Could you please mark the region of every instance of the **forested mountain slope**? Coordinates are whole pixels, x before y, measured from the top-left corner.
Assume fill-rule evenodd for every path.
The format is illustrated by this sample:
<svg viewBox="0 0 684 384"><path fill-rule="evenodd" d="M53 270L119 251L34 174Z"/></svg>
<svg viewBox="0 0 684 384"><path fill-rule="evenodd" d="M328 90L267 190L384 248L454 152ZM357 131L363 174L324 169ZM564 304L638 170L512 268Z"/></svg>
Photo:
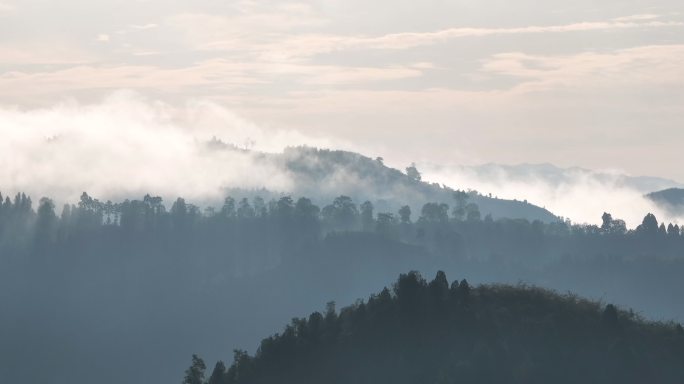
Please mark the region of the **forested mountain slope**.
<svg viewBox="0 0 684 384"><path fill-rule="evenodd" d="M370 201L359 202L342 195L319 206L307 198L282 197L275 199L228 197L218 206L202 209L181 197L166 206L160 197L148 195L139 200L102 202L84 193L78 203L58 210L50 199L41 199L35 207L31 198L21 193L5 199L0 207L0 329L4 330L0 351L0 382L48 382L52 384L87 384L96 376L99 384L164 384L178 378L190 350L213 360L226 355L236 346L247 348L294 316L312 311L328 299L346 305L376 290L402 272L414 269L430 275L440 269L478 283L523 281L634 307L650 319L683 319L684 236L678 225L660 223L650 214L638 228L628 231L624 222L605 213L602 226L574 225L565 221L547 222L483 217L476 204L457 192L452 205L427 201L417 212L404 205L397 211L378 210ZM42 369L34 369L35 361L40 361Z"/></svg>
<svg viewBox="0 0 684 384"><path fill-rule="evenodd" d="M560 295L539 288L493 285L471 288L465 280L449 283L442 271L429 284L416 272L401 275L391 291L386 288L366 301L342 309L338 314L331 304L324 313L314 312L308 318L296 318L280 333L264 339L253 357L241 351L236 351L231 365L227 368L221 361L207 374L209 384L403 383L407 384L444 383L604 383L609 384L640 383L680 383L684 381L684 331L678 323L646 323L630 312L619 310L612 304L605 305L569 295ZM192 365L186 372L184 384L203 383L206 367L202 360L194 355Z"/></svg>
<svg viewBox="0 0 684 384"><path fill-rule="evenodd" d="M416 211L427 201L452 204L454 189L436 184L427 183L421 180L419 173L410 175L385 165L381 159L372 159L357 153L344 151L319 149L307 147L293 147L276 154L256 153L255 162L265 162L280 170L279 174L291 179L291 187L286 191L258 191L251 194L259 194L263 197L276 197L283 193L307 196L319 204L331 200L340 195L349 196L357 201L371 200L381 211L396 211L403 205L408 205ZM531 221L536 220L547 222L557 221L557 217L547 210L523 201L505 200L482 195L472 191L470 200L478 205L483 216L490 215L494 218L523 218ZM244 195L247 191L232 189L225 193ZM229 146L219 146L219 150L240 150ZM451 186L465 191L469 186Z"/></svg>

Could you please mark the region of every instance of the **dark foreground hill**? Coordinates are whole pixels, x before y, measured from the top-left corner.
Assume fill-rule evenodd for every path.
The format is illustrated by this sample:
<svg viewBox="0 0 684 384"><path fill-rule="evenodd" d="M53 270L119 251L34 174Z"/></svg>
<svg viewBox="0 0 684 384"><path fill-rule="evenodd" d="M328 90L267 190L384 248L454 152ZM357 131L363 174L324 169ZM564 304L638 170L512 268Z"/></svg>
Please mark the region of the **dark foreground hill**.
<svg viewBox="0 0 684 384"><path fill-rule="evenodd" d="M466 281L449 283L441 271L430 284L414 272L401 276L391 291L386 289L364 302L342 309L338 315L330 304L325 313L313 313L306 319L294 319L282 333L263 340L254 357L237 350L232 365L227 368L220 362L207 375L209 384L250 383L306 384L311 383L406 383L419 384L444 383L684 383L684 332L679 324L646 323L630 312L622 311L615 307L537 288L492 285L470 288ZM194 356L192 365L186 372L185 384L203 383L205 366L201 359Z"/></svg>

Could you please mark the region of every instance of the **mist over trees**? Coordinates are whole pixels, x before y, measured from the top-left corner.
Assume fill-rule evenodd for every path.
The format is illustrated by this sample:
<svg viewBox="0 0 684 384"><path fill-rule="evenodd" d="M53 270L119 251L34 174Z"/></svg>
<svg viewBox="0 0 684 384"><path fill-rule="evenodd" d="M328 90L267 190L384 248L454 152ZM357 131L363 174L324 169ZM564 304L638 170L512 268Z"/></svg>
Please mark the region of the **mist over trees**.
<svg viewBox="0 0 684 384"><path fill-rule="evenodd" d="M684 211L684 189L680 188L669 188L664 190L649 193L645 196L667 212L676 215L681 215Z"/></svg>
<svg viewBox="0 0 684 384"><path fill-rule="evenodd" d="M52 200L42 197L34 210L32 198L21 193L11 198L6 196L0 206L0 244L4 257L10 259L22 254L29 260L38 259L48 252L53 257L73 257L80 253L88 254L88 248L77 248L85 241L90 247L131 251L144 245L151 248L146 251L167 252L170 244L195 251L195 255L186 257L214 257L227 264L224 272L234 275L248 274L275 266L328 238L356 233L368 233L390 240L422 247L447 261L480 261L499 256L530 261L552 262L564 257L581 257L589 252L628 259L650 257L654 259L677 259L681 254L684 238L678 224L660 223L651 212L644 217L642 224L629 230L624 222L604 212L601 226L576 224L561 220L550 223L520 219L493 219L488 215L482 218L478 205L470 202L471 195L463 191L455 191L452 206L443 202L426 202L416 216L408 205L395 212L378 212L370 200L358 204L348 196L339 196L321 208L305 197L295 199L285 196L267 201L258 196L251 199L226 197L222 206L201 208L181 198L175 199L168 210L161 197L148 195L139 200L127 200L117 203L100 201L84 192L76 205L66 205L58 212ZM92 255L102 257L102 252Z"/></svg>
<svg viewBox="0 0 684 384"><path fill-rule="evenodd" d="M78 202L58 208L48 197L35 201L25 194L3 197L0 214L0 297L4 305L0 325L9 335L0 346L0 379L14 381L64 383L85 382L100 373L100 383L147 383L176 381L180 373L167 368L186 366L189 350L214 360L224 357L234 348L250 348L288 319L310 311L331 299L345 306L378 289L403 271L414 270L432 274L440 269L475 282L527 282L607 300L632 307L655 319L682 319L684 307L677 294L684 288L683 236L678 225L661 223L650 213L639 227L629 230L621 220L606 213L600 226L500 218L482 214L471 193L456 191L447 201L427 201L417 210L406 204L388 212L369 200L359 202L344 194L318 206L309 197L226 197L220 206L201 207L180 197L168 203L153 195L118 202L102 201L84 192ZM27 362L41 361L45 369L30 369ZM74 379L73 367L79 367L81 373ZM117 367L103 363L121 361Z"/></svg>

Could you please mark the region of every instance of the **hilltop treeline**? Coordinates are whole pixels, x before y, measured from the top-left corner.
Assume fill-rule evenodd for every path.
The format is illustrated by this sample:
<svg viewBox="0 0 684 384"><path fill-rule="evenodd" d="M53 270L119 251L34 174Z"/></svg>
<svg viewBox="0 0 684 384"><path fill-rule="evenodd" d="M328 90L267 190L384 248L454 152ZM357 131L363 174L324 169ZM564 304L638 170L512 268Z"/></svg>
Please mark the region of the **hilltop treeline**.
<svg viewBox="0 0 684 384"><path fill-rule="evenodd" d="M628 230L624 222L604 213L601 226L572 224L566 221L546 223L521 219L493 219L489 216L482 217L476 204L467 202L470 194L460 191L455 193L453 204L431 202L424 204L420 212L412 212L408 205L395 212L375 212L373 204L367 201L358 205L347 196L340 196L321 208L305 197L296 200L288 196L268 201L258 197L250 200L227 197L222 206L201 209L179 197L168 209L160 197L146 196L141 200L127 200L119 203L101 202L84 193L77 205L65 205L59 213L50 199L42 198L34 211L31 198L18 193L12 201L8 196L0 206L0 246L3 255L46 255L92 253L94 247L99 255L108 254L115 250L132 254L144 248L146 258L158 251L164 254L174 250L193 250L193 257L215 257L220 259L229 274L241 274L275 266L285 260L299 257L331 234L368 233L424 248L432 254L448 260L484 260L495 258L526 262L550 262L562 257L593 255L628 257L650 256L671 259L683 256L684 238L678 225L659 223L653 214L648 214L637 228Z"/></svg>
<svg viewBox="0 0 684 384"><path fill-rule="evenodd" d="M533 287L493 285L472 288L466 280L449 282L441 270L429 284L416 272L401 275L392 290L386 289L337 313L333 303L329 303L324 313L314 312L307 318L296 318L280 333L263 340L254 356L237 349L229 367L220 361L209 371L201 358L194 355L192 365L185 372L184 384L353 383L588 383L681 383L684 379L684 331L679 324L649 323L642 321L632 312L620 311L612 304L606 305Z"/></svg>

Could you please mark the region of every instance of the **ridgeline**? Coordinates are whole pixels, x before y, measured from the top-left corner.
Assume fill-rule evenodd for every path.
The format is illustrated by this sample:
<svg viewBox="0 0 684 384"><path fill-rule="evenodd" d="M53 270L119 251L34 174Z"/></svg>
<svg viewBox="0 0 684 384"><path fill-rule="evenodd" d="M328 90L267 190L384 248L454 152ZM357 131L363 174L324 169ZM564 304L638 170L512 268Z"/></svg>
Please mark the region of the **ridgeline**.
<svg viewBox="0 0 684 384"><path fill-rule="evenodd" d="M218 362L205 381L205 365L201 358L194 356L192 365L186 372L184 384L232 384L409 383L413 384L478 383L684 383L684 331L679 324L645 322L631 311L623 311L610 304L603 304L530 286L485 285L471 288L466 280L449 284L444 273L440 271L434 280L428 283L416 272L401 275L391 291L386 288L378 294L337 312L331 302L324 313L315 312L307 318L295 319L281 333L264 339L254 357L237 349L231 366Z"/></svg>

